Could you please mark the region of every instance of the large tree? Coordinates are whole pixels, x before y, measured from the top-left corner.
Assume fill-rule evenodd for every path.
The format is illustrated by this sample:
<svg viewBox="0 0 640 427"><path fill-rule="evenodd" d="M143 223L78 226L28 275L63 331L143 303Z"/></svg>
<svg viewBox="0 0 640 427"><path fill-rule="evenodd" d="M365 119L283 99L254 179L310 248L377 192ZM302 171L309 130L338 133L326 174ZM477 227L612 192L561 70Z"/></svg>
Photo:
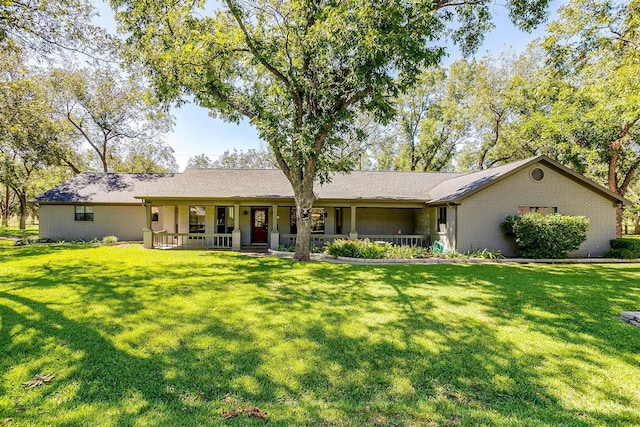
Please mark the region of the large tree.
<svg viewBox="0 0 640 427"><path fill-rule="evenodd" d="M69 137L76 140L76 149L80 150L83 145L88 146L95 157L98 169L108 173L117 169L128 170L137 163L144 170L135 170L141 172L154 169L150 163L155 156L157 169L175 169L175 161L171 148L166 146L163 136L173 128L173 118L163 110L148 92L140 76L126 75L118 70L102 66L94 69L64 70L60 69L52 71L50 81L58 97L58 109L68 124Z"/></svg>
<svg viewBox="0 0 640 427"><path fill-rule="evenodd" d="M104 30L92 24L92 19L97 13L91 1L83 0L0 0L0 51L15 50L28 50L39 55L47 55L54 52L69 51L81 52L85 54L92 54L96 52L103 52L109 46L111 41Z"/></svg>
<svg viewBox="0 0 640 427"><path fill-rule="evenodd" d="M399 97L397 104L397 115L391 126L396 136L394 170L404 170L440 171L449 169L458 147L468 135L469 129L468 107L465 103L472 92L469 85L473 77L472 71L463 60L452 64L448 70L438 67L432 67L421 75L415 88L410 92Z"/></svg>
<svg viewBox="0 0 640 427"><path fill-rule="evenodd" d="M640 164L640 81L638 77L640 68L640 1L614 2L599 0L573 0L559 10L559 19L551 24L545 43L553 73L550 78L563 81L552 100L551 109L551 125L556 128L560 121L574 146L573 151L581 153L581 161L589 164L591 174L597 176L600 171L592 165L602 165L603 180L610 190L625 196L636 177ZM618 232L621 232L622 209L618 209Z"/></svg>
<svg viewBox="0 0 640 427"><path fill-rule="evenodd" d="M144 64L151 82L163 100L182 102L192 95L195 102L230 120L247 117L263 139L268 142L279 166L292 185L297 212L298 233L294 260L309 260L310 218L306 214L315 201L314 184L330 179L330 171L350 169L353 161L336 155L358 112L367 111L383 123L394 115L393 99L413 87L422 69L439 62L445 51L435 43L447 33L447 24L456 21L457 27L448 32L465 52L474 51L491 25L492 2L485 0L454 0L402 2L395 0L364 1L360 0L227 0L212 8L202 2L123 0L112 0L122 30L127 34L134 58ZM507 1L511 19L521 28L529 30L544 18L548 0Z"/></svg>
<svg viewBox="0 0 640 427"><path fill-rule="evenodd" d="M14 193L18 206L18 213L20 217L20 228L25 228L25 221L28 211L28 199L35 194L29 191L33 188L33 181L39 170L59 163L66 153L66 146L60 142L61 131L59 122L54 119L51 99L42 84L43 76L24 67L21 57L0 52L0 126L0 182ZM6 189L4 196L7 202Z"/></svg>

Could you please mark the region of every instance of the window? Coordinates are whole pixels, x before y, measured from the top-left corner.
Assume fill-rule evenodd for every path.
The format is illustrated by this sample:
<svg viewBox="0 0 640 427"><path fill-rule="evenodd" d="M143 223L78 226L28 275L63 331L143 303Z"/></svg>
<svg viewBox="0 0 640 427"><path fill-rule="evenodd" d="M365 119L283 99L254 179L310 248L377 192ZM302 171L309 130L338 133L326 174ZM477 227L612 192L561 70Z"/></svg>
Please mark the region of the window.
<svg viewBox="0 0 640 427"><path fill-rule="evenodd" d="M325 234L325 223L326 213L324 208L311 208L311 233L321 234Z"/></svg>
<svg viewBox="0 0 640 427"><path fill-rule="evenodd" d="M84 206L75 206L75 221L93 221L94 219L94 207L92 206L86 206L82 205Z"/></svg>
<svg viewBox="0 0 640 427"><path fill-rule="evenodd" d="M189 206L189 233L205 233L205 206Z"/></svg>
<svg viewBox="0 0 640 427"><path fill-rule="evenodd" d="M296 234L297 232L297 225L296 208L294 207L290 209L290 233L292 234Z"/></svg>
<svg viewBox="0 0 640 427"><path fill-rule="evenodd" d="M217 217L216 221L217 227L217 233L225 233L226 231L226 207L217 207Z"/></svg>
<svg viewBox="0 0 640 427"><path fill-rule="evenodd" d="M543 216L546 215L559 212L557 207L547 207L525 206L519 206L518 209L518 213L519 215L523 215L527 213L536 212L537 212L543 215Z"/></svg>
<svg viewBox="0 0 640 427"><path fill-rule="evenodd" d="M439 208L438 217L438 224L445 224L446 226L447 220L447 208L445 207L441 207Z"/></svg>
<svg viewBox="0 0 640 427"><path fill-rule="evenodd" d="M327 215L324 208L312 208L307 214L303 213L303 217L310 217L311 223L311 233L320 234L325 234L325 220ZM290 213L290 230L291 234L297 233L297 227L296 208L292 207Z"/></svg>
<svg viewBox="0 0 640 427"><path fill-rule="evenodd" d="M534 168L533 170L532 168L530 175L533 180L538 182L543 180L544 176L544 172L542 169L538 168Z"/></svg>
<svg viewBox="0 0 640 427"><path fill-rule="evenodd" d="M151 219L154 223L155 222L159 221L159 207L152 206L151 209Z"/></svg>
<svg viewBox="0 0 640 427"><path fill-rule="evenodd" d="M342 208L335 208L335 233L338 234L342 234Z"/></svg>

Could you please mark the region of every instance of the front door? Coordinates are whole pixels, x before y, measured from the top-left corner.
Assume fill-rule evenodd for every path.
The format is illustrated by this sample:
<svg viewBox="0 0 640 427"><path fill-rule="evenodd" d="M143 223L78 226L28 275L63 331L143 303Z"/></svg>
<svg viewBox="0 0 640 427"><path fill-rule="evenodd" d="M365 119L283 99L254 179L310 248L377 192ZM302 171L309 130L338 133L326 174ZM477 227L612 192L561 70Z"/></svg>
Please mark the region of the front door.
<svg viewBox="0 0 640 427"><path fill-rule="evenodd" d="M252 244L264 244L268 243L268 219L268 208L252 208Z"/></svg>

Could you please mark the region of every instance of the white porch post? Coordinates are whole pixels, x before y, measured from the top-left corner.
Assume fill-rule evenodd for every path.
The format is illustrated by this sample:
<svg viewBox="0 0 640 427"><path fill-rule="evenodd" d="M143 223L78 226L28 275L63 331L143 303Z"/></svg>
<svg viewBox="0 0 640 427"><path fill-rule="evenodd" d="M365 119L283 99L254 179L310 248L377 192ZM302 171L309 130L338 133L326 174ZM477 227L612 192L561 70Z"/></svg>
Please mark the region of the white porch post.
<svg viewBox="0 0 640 427"><path fill-rule="evenodd" d="M279 246L279 242L278 219L278 204L274 204L272 207L273 218L272 220L270 248L273 250L277 250Z"/></svg>
<svg viewBox="0 0 640 427"><path fill-rule="evenodd" d="M241 241L240 218L240 205L235 203L233 207L234 211L234 228L232 232L232 250L239 251L241 250Z"/></svg>
<svg viewBox="0 0 640 427"><path fill-rule="evenodd" d="M205 208L205 233L217 233L217 228L216 205L206 205Z"/></svg>
<svg viewBox="0 0 640 427"><path fill-rule="evenodd" d="M143 230L143 247L147 249L153 248L153 231L151 227L152 221L151 207L151 203L145 201L146 220L145 227Z"/></svg>
<svg viewBox="0 0 640 427"><path fill-rule="evenodd" d="M358 233L356 227L356 205L351 205L350 224L349 240L354 240L358 239Z"/></svg>

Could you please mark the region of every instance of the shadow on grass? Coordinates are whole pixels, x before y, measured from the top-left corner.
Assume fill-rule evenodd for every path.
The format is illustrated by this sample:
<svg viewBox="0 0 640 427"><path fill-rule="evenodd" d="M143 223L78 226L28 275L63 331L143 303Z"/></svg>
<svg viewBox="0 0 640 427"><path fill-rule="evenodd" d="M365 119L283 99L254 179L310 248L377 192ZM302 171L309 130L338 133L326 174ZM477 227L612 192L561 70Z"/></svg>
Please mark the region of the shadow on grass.
<svg viewBox="0 0 640 427"><path fill-rule="evenodd" d="M65 253L72 251L86 251L99 248L101 245L79 244L59 244L32 244L20 247L8 246L0 246L0 263L14 259L43 256L48 254Z"/></svg>
<svg viewBox="0 0 640 427"><path fill-rule="evenodd" d="M0 345L12 355L0 365L15 374L25 364L28 376L57 367L61 373L52 384L28 391L4 381L0 393L18 400L8 415L32 424L76 425L101 416L111 425L261 425L261 421L245 418L222 421L221 411L252 404L268 412L271 425L558 425L632 424L640 422L637 411L572 410L550 388L546 365L554 355L539 351L525 351L520 343L505 336L500 328L519 327L577 346L584 346L631 364L637 347L629 328L602 319L603 314L635 300L636 284L625 287L626 279L637 278L637 269L586 269L564 274L561 268L535 269L505 266L358 266L323 264L298 264L276 258L253 258L219 253L173 254L154 252L154 261L110 262L106 269L98 259L70 259L61 264L45 263L17 278L0 295ZM570 388L583 395L590 391L581 387L582 372L571 371L572 362L586 357L597 373L599 361L587 352L568 357L562 369ZM611 400L628 408L635 404L622 394L611 396ZM619 326L613 338L607 328ZM588 284L601 279L603 287ZM32 287L39 292L24 297ZM152 332L163 336L156 343Z"/></svg>

